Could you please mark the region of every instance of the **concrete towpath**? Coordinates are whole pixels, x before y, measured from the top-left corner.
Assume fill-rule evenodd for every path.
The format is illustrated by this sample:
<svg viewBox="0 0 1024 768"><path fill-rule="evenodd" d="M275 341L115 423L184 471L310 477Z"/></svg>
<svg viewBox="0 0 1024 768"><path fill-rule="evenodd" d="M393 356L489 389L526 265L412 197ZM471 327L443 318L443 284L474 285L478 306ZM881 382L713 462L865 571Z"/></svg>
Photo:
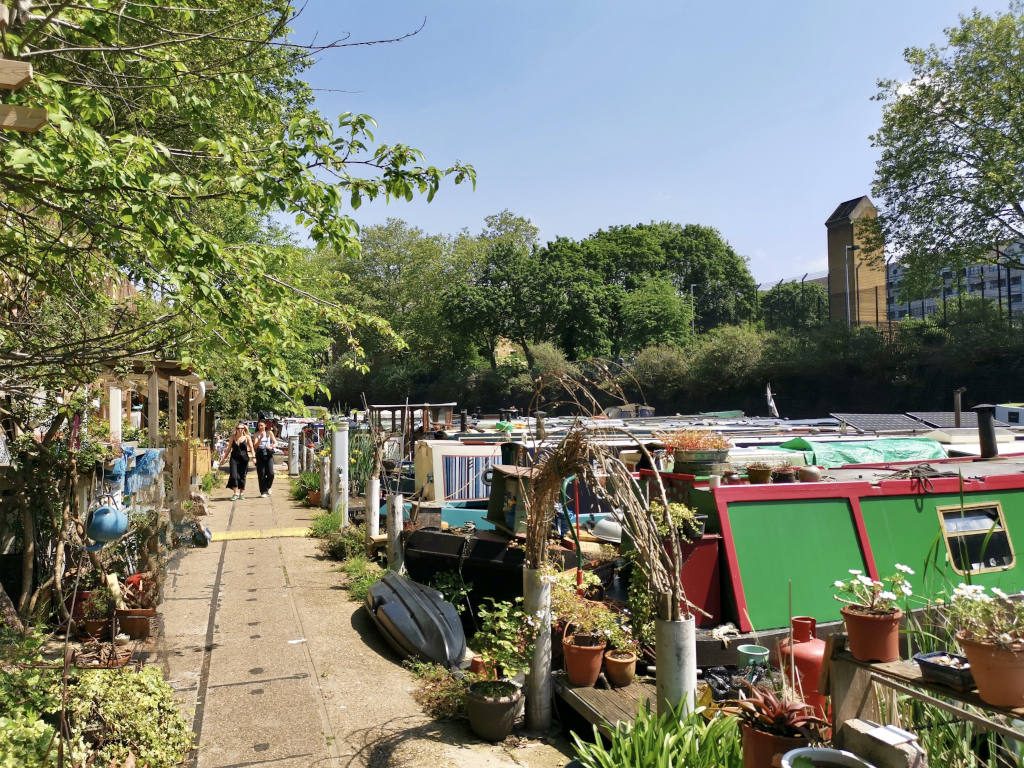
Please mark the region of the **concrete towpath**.
<svg viewBox="0 0 1024 768"><path fill-rule="evenodd" d="M348 599L335 563L319 558L315 541L302 536L313 512L288 500L286 478L281 477L271 498L248 497L233 503L227 490L215 489L208 525L218 538L208 548L180 551L169 562L158 649L166 673L198 738L194 768L297 767L429 766L433 768L562 768L569 760L567 743L548 744L532 741L521 747L485 744L475 738L464 723L435 721L425 716L411 696L416 681L380 639L365 612Z"/></svg>

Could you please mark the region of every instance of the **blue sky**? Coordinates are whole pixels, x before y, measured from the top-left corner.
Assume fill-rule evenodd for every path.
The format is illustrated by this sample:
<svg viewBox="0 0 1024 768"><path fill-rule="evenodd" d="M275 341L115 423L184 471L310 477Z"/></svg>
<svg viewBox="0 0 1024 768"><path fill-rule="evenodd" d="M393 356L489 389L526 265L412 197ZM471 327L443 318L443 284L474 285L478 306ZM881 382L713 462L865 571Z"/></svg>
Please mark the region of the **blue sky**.
<svg viewBox="0 0 1024 768"><path fill-rule="evenodd" d="M878 78L906 78L903 48L943 42L943 30L974 6L990 13L1005 9L1008 3L937 0L742 2L559 0L449 0L445 2L310 0L294 27L294 40L322 42L350 32L354 41L396 37L427 23L417 35L396 44L328 51L305 76L318 90L318 106L329 117L345 111L372 114L380 141L401 141L423 150L429 162L442 167L456 160L472 163L479 173L477 188L446 186L431 203L376 202L355 212L361 226L398 216L430 232L480 231L485 216L507 208L534 221L544 242L560 235L578 238L612 225L664 220L715 226L747 258L757 281L768 283L825 268L825 220L839 202L869 192L877 155L868 138L878 127L882 105L872 100Z"/></svg>

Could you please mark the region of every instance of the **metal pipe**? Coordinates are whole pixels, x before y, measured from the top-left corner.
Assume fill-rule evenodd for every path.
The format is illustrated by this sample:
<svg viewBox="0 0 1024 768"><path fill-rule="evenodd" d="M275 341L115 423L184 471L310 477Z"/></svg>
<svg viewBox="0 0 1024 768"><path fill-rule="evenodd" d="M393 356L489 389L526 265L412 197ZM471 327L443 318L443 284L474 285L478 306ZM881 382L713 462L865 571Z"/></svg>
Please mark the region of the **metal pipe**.
<svg viewBox="0 0 1024 768"><path fill-rule="evenodd" d="M977 415L980 451L981 458L988 459L998 456L998 450L995 431L994 420L995 405L989 404L980 404L973 408Z"/></svg>
<svg viewBox="0 0 1024 768"><path fill-rule="evenodd" d="M954 406L954 428L960 428L961 426L962 394L966 391L966 387L961 387L953 390Z"/></svg>

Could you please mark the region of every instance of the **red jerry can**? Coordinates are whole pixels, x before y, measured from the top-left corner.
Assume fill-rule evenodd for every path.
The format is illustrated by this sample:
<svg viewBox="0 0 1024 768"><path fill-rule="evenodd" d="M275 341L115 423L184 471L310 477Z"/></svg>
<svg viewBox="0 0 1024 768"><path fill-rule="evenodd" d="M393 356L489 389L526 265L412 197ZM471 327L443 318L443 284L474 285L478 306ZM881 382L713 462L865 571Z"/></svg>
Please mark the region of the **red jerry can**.
<svg viewBox="0 0 1024 768"><path fill-rule="evenodd" d="M826 697L817 689L825 651L826 642L816 637L816 620L808 616L801 616L792 618L792 631L793 637L792 648L788 637L783 638L778 645L779 664L785 675L787 682L790 678L790 661L795 662L797 692L802 694L803 700L814 708L816 716L827 718L827 708Z"/></svg>

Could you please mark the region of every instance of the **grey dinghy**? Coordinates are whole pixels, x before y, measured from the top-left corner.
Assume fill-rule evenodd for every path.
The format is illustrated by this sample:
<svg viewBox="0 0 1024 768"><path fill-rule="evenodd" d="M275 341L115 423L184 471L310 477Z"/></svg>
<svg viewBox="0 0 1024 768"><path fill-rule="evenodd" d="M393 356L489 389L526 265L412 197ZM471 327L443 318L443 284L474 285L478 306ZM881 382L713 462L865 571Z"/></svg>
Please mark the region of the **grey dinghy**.
<svg viewBox="0 0 1024 768"><path fill-rule="evenodd" d="M453 605L445 600L439 591L402 577L394 572L388 572L382 579L371 587L366 599L367 612L390 646L403 657L413 656L441 664L450 669L458 668L464 664L466 640L459 617Z"/></svg>

